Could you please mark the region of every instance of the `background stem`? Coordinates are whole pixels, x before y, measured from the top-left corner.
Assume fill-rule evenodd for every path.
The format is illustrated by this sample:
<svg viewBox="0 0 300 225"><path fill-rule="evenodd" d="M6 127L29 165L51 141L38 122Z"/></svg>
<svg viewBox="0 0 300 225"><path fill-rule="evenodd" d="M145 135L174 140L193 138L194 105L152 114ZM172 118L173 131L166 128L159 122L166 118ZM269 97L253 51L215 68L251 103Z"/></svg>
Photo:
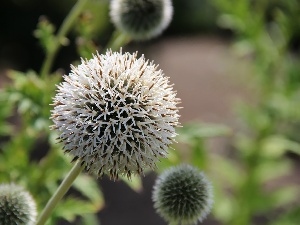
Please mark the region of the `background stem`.
<svg viewBox="0 0 300 225"><path fill-rule="evenodd" d="M78 16L82 11L84 7L89 0L78 0L76 4L73 7L67 16L64 20L57 34L53 48L51 50L47 52L45 61L44 62L41 69L40 73L42 78L44 78L48 75L50 71L55 57L57 53L60 48L63 41L66 37L67 34L70 30L75 21Z"/></svg>

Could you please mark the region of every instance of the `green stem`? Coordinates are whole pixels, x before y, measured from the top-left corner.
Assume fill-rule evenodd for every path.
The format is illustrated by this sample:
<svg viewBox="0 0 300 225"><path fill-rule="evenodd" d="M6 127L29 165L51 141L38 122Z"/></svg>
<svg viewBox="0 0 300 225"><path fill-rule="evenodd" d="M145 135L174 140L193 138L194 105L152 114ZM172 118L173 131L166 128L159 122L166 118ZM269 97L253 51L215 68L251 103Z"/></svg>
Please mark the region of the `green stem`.
<svg viewBox="0 0 300 225"><path fill-rule="evenodd" d="M55 40L53 48L47 52L46 58L42 66L40 74L44 78L48 75L52 66L55 57L57 53L61 46L61 44L66 37L67 34L70 30L75 21L78 16L82 11L88 0L78 0L64 20L55 38Z"/></svg>
<svg viewBox="0 0 300 225"><path fill-rule="evenodd" d="M259 132L257 136L251 141L256 144L252 148L251 154L245 158L246 174L245 178L242 184L237 191L238 191L237 196L237 207L239 207L235 212L232 220L227 223L229 225L235 224L242 225L247 225L251 224L251 220L256 210L256 206L255 199L261 199L261 187L259 182L257 178L257 168L261 159L262 140L269 135L269 133Z"/></svg>
<svg viewBox="0 0 300 225"><path fill-rule="evenodd" d="M47 220L53 210L58 203L69 189L76 178L80 173L84 167L82 166L80 161L77 161L69 173L64 179L61 184L58 188L45 207L40 215L36 225L43 225Z"/></svg>
<svg viewBox="0 0 300 225"><path fill-rule="evenodd" d="M123 33L118 30L115 30L112 36L105 49L111 49L112 51L119 50L119 48L129 43L131 39L127 34Z"/></svg>
<svg viewBox="0 0 300 225"><path fill-rule="evenodd" d="M192 145L193 143L193 149L191 161L192 161L193 165L197 165L200 168L204 170L206 170L207 169L208 155L204 145L204 140L201 138L193 138Z"/></svg>

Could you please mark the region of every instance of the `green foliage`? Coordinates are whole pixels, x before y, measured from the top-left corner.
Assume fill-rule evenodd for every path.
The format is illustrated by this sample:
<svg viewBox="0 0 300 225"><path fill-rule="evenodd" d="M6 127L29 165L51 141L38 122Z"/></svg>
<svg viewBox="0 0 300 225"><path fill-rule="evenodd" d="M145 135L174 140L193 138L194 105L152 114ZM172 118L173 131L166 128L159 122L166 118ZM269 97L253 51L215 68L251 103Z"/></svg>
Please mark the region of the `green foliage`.
<svg viewBox="0 0 300 225"><path fill-rule="evenodd" d="M300 77L299 48L294 46L295 40L299 45L300 29L300 2L296 0L214 0L213 4L219 12L218 24L223 28L231 30L234 38L233 49L238 55L247 59L251 73L251 84L254 88L254 104L240 104L237 117L242 121L242 128L232 129L224 125L199 123L185 124L178 131L178 143L172 146L167 158L161 160L157 169L159 173L168 168L184 162L189 163L204 170L213 182L215 203L213 207L213 217L222 224L239 225L252 225L255 218L264 218L267 225L296 225L300 222L299 187L282 179L289 175L293 168L293 163L286 155L290 153L300 156ZM71 167L68 158L62 154L61 146L56 143L57 134L49 129L52 97L62 76L59 72L50 73L53 61L60 46L68 43L67 35L71 30L72 25L78 25L73 29L78 54L82 57L90 58L92 54L110 47L117 49L129 41L127 37L117 32L113 33L110 41L103 45L94 40L100 37L101 41L106 40L102 35L109 29L108 8L108 1L79 1L82 7L76 11L76 17L66 17L70 23L66 23L56 31L55 26L44 17L41 18L34 33L45 53L45 61L40 72L32 71L23 72L10 70L10 83L1 89L0 98L0 182L14 182L22 185L31 192L37 202L39 211L43 208ZM82 173L74 183L72 189L57 207L47 224L54 225L61 218L71 222L80 217L81 224L90 225L100 224L95 214L105 205L101 190L94 178ZM229 142L225 155L209 149L208 141L213 138L225 136ZM131 181L121 177L134 191L140 191L142 186L141 177L133 177ZM194 4L204 4L194 0ZM199 13L193 12L200 17Z"/></svg>
<svg viewBox="0 0 300 225"><path fill-rule="evenodd" d="M8 123L6 119L9 118L12 112L13 104L6 99L7 95L2 91L0 91L0 136L4 136L9 135L12 131L13 130L12 126Z"/></svg>
<svg viewBox="0 0 300 225"><path fill-rule="evenodd" d="M49 130L51 123L49 118L50 116L52 97L55 95L56 85L61 80L62 74L58 73L54 73L45 77L41 77L34 71L29 71L25 73L17 71L11 71L9 75L11 79L10 83L2 91L0 118L1 118L0 127L1 135L5 135L8 141L2 144L0 152L0 182L13 182L21 184L28 188L38 203L39 211L43 208L51 196L53 195L64 176L70 170L71 166L68 159L63 155L61 149L63 147L56 143L56 133ZM97 218L90 215L99 211L104 205L103 197L96 181L83 173L74 184L74 189L79 195L72 192L64 199L60 203L47 224L55 224L59 218L63 218L69 221L74 221L77 216L82 216L83 221L87 221L87 224L98 224ZM35 33L46 52L53 49L55 44L54 39L54 26L49 22L45 20L41 20ZM17 116L13 117L15 124L8 124L7 120L13 113ZM12 109L16 109L15 114Z"/></svg>
<svg viewBox="0 0 300 225"><path fill-rule="evenodd" d="M262 1L238 0L234 1L220 0L214 0L215 4L221 13L219 20L220 25L234 32L236 39L233 47L240 56L251 56L250 64L253 69L253 74L257 92L257 99L254 105L241 105L239 114L243 120L247 131L234 136L234 146L237 151L235 155L239 165L229 166L233 162L224 164L232 173L235 168L239 170L238 174L234 173L236 181L231 184L228 188L232 194L224 193L225 197L220 194L219 198L224 198L231 210L225 215L223 211L224 207L216 204L216 217L227 224L251 224L254 217L271 215L276 210L284 208L288 209L300 193L298 188L286 183L269 190L266 186L279 180L290 173L292 168L291 163L284 155L288 152L299 154L299 137L298 133L300 121L299 106L299 80L300 71L298 67L299 55L290 53L293 51L291 43L295 37L299 37L299 22L299 1ZM283 209L283 214L288 217L289 212ZM277 218L269 219L272 225ZM223 177L231 177L231 172ZM218 159L223 162L229 159ZM217 186L223 186L219 182Z"/></svg>
<svg viewBox="0 0 300 225"><path fill-rule="evenodd" d="M37 202L39 211L43 209L50 198L54 194L64 177L71 170L70 160L64 156L61 150L62 146L58 144L56 140L57 134L49 129L51 123L50 118L52 107L52 99L55 94L56 86L61 80L62 76L60 72L50 73L55 56L60 46L68 44L67 34L74 23L79 23L74 31L77 35L77 49L81 57L90 57L98 48L94 43L92 39L105 30L108 23L108 17L102 14L108 14L108 3L103 1L93 1L79 0L66 18L62 26L57 32L53 24L44 17L41 17L34 33L44 51L46 56L40 73L31 70L27 72L13 71L9 73L10 82L1 91L0 106L0 135L6 139L1 142L0 155L0 183L11 182L21 184L31 192ZM77 178L67 196L61 200L56 209L47 222L47 225L56 224L60 218L71 222L80 216L81 224L90 225L100 224L95 214L104 207L104 198L96 180L82 172ZM140 177L135 177L130 181L122 178L133 190L140 191L142 186ZM8 119L14 122L8 124Z"/></svg>
<svg viewBox="0 0 300 225"><path fill-rule="evenodd" d="M223 136L227 136L231 134L230 128L224 125L203 123L197 122L192 123L187 123L182 127L177 129L178 136L177 138L178 144L174 146L175 150L171 148L167 157L160 160L158 164L158 171L161 172L169 168L177 165L183 162L190 163L204 170L207 166L208 160L207 150L205 142L208 138L211 138Z"/></svg>
<svg viewBox="0 0 300 225"><path fill-rule="evenodd" d="M38 24L37 23L37 28L34 32L34 36L38 39L45 52L49 52L53 50L54 48L55 43L55 39L54 32L55 34L55 29L54 25L49 22L45 17L41 17Z"/></svg>
<svg viewBox="0 0 300 225"><path fill-rule="evenodd" d="M299 35L300 6L298 1L263 1L237 0L233 1L223 0L215 0L214 4L221 14L218 20L219 25L232 31L235 39L232 47L238 55L247 58L252 77L250 78L256 99L253 104L239 104L238 115L243 124L239 131L232 131L225 127L217 125L199 124L185 125L179 130L178 143L175 147L177 151L172 151L169 160L163 160L159 166L159 172L182 161L191 163L207 171L209 175L214 182L215 202L213 209L215 218L223 224L246 225L253 224L254 218L263 218L267 220L267 224L298 224L299 220L297 213L299 209L294 205L299 205L299 185L289 182L282 181L284 177L288 177L293 169L293 162L285 155L289 152L299 156L300 150L299 128L300 122L300 105L299 98L300 86L299 53L293 49L293 42ZM209 137L230 135L229 157L208 150L209 146L207 142Z"/></svg>
<svg viewBox="0 0 300 225"><path fill-rule="evenodd" d="M73 29L77 35L76 45L78 54L84 58L91 58L94 53L103 49L96 43L95 39L102 39L103 34L106 32L109 27L108 4L108 2L104 1L89 1L80 17L77 20L77 26Z"/></svg>
<svg viewBox="0 0 300 225"><path fill-rule="evenodd" d="M47 81L40 78L34 71L30 71L26 73L15 71L11 71L10 76L12 83L6 89L6 99L11 103L15 105L18 113L23 116L23 123L30 124L26 129L32 128L32 131L46 131L49 129L50 121L49 119L51 107L50 105L51 101L51 97L55 91L55 84L59 81L61 76L59 74L55 74L47 79Z"/></svg>

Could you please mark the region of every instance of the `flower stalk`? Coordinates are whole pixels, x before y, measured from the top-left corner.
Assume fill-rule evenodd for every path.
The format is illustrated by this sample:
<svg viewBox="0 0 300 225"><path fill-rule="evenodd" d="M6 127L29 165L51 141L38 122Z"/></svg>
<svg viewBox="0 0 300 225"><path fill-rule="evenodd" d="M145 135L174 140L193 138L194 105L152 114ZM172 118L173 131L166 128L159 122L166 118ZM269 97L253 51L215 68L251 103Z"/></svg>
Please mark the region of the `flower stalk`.
<svg viewBox="0 0 300 225"><path fill-rule="evenodd" d="M74 181L83 169L84 167L80 161L77 161L66 177L64 179L61 184L48 202L47 204L40 215L36 224L37 225L41 225L45 224L45 223L53 210L58 203L63 197L69 189Z"/></svg>
<svg viewBox="0 0 300 225"><path fill-rule="evenodd" d="M51 50L47 51L46 58L42 66L41 71L40 73L42 78L43 78L47 77L51 69L54 60L57 53L61 46L61 44L66 37L67 34L70 30L76 19L80 13L81 13L85 6L88 1L89 0L78 0L76 4L73 7L70 12L64 20L59 30L55 39L54 45Z"/></svg>

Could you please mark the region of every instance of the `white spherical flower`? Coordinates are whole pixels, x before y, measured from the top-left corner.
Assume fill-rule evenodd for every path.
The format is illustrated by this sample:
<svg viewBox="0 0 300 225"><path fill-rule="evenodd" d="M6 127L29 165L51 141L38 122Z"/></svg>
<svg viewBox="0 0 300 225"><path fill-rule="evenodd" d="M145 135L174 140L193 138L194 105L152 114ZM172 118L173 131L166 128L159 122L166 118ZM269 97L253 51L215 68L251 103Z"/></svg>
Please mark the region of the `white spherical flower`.
<svg viewBox="0 0 300 225"><path fill-rule="evenodd" d="M1 184L0 187L0 224L7 225L34 225L36 220L37 213L36 206L35 202L30 194L21 187L14 184Z"/></svg>
<svg viewBox="0 0 300 225"><path fill-rule="evenodd" d="M170 23L172 18L173 13L173 9L172 5L171 0L111 0L110 13L111 19L115 26L123 32L131 36L132 39L137 40L145 40L153 38L161 34L167 27Z"/></svg>
<svg viewBox="0 0 300 225"><path fill-rule="evenodd" d="M158 70L156 65L145 60L144 56L138 58L136 54L108 51L103 55L96 54L91 60L82 60L82 64L77 67L72 66L72 72L64 77L65 81L58 86L58 92L54 99L54 110L52 111L53 127L61 132L59 139L64 143L64 151L74 156L73 161L81 160L89 172L94 172L99 176L109 174L111 179L117 179L119 175L125 175L130 178L131 174L142 174L144 169L148 167L154 169L159 156L166 157L168 146L172 143L175 136L175 127L179 125L178 104L180 100L176 97L176 93L161 70Z"/></svg>

